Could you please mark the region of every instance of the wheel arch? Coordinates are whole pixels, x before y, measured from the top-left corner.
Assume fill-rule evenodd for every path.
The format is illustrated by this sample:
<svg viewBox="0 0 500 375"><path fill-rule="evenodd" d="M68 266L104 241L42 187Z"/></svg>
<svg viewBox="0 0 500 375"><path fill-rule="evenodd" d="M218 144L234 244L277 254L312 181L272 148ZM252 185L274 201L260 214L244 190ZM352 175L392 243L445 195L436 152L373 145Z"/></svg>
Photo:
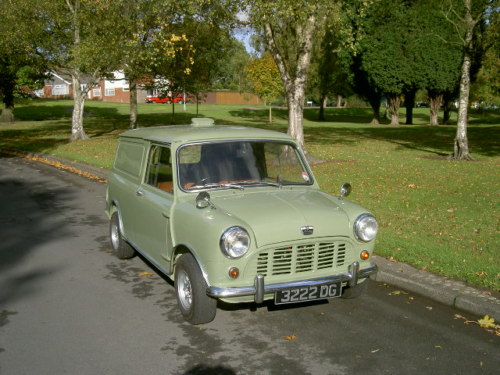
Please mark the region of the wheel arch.
<svg viewBox="0 0 500 375"><path fill-rule="evenodd" d="M174 247L171 259L171 269L173 276L175 273L175 268L178 260L182 255L186 254L190 254L195 260L198 266L207 285L211 286L207 277L207 273L195 252L192 248L185 244L179 244Z"/></svg>

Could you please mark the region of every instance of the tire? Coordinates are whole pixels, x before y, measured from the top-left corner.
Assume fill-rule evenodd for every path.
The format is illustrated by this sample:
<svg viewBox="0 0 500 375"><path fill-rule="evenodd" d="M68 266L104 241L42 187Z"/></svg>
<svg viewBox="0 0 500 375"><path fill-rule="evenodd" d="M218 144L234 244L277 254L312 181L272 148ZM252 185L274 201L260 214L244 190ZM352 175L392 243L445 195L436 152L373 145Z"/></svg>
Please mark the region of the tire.
<svg viewBox="0 0 500 375"><path fill-rule="evenodd" d="M203 277L197 262L191 254L184 254L178 259L175 270L174 284L178 306L184 318L193 325L202 324L210 322L215 318L216 310L217 300L208 296L206 293L207 285Z"/></svg>
<svg viewBox="0 0 500 375"><path fill-rule="evenodd" d="M114 212L111 217L110 224L109 232L111 245L114 253L117 258L122 259L129 259L135 255L135 251L130 244L125 241L122 235L120 224L119 216L118 212Z"/></svg>
<svg viewBox="0 0 500 375"><path fill-rule="evenodd" d="M344 289L344 291L341 296L342 298L349 299L357 298L361 296L366 288L368 279L364 279L366 280L361 283L360 283L353 287L349 287Z"/></svg>

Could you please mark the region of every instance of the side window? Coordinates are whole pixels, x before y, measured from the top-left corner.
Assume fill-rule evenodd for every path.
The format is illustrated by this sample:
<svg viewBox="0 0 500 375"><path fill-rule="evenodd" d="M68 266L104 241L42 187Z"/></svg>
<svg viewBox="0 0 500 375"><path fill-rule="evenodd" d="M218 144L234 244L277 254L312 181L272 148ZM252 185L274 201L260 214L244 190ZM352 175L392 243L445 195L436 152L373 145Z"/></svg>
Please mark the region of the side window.
<svg viewBox="0 0 500 375"><path fill-rule="evenodd" d="M150 150L146 178L146 183L169 193L173 193L172 163L171 158L171 152L169 147L163 146L153 145Z"/></svg>
<svg viewBox="0 0 500 375"><path fill-rule="evenodd" d="M115 164L114 163L115 168L132 176L137 179L140 173L141 163L143 156L144 147L142 143L136 143L126 140L120 140L120 141L116 155Z"/></svg>

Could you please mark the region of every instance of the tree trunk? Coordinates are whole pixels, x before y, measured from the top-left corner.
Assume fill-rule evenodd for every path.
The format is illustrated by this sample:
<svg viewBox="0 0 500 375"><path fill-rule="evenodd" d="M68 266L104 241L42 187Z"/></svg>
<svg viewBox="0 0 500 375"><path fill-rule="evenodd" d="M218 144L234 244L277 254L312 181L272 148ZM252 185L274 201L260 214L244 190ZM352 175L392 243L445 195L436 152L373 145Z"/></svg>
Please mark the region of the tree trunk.
<svg viewBox="0 0 500 375"><path fill-rule="evenodd" d="M439 110L442 102L443 96L443 94L430 94L429 96L430 108L430 125L433 126L438 126L439 124Z"/></svg>
<svg viewBox="0 0 500 375"><path fill-rule="evenodd" d="M77 69L73 69L70 73L72 79L74 106L72 116L72 133L69 141L82 140L87 140L89 139L84 130L83 120L84 108L87 91L89 87L87 86L85 90L82 90L81 79L81 72ZM80 55L81 41L80 38L80 23L78 18L78 14L80 10L80 1L77 1L73 4L68 1L66 3L73 17L72 21L73 35L73 45L75 52L74 61L80 61Z"/></svg>
<svg viewBox="0 0 500 375"><path fill-rule="evenodd" d="M9 77L4 77L4 85L2 95L3 93L3 100L4 108L0 116L0 122L12 122L15 120L13 112L14 106L14 98L15 82L15 78L13 75L9 75Z"/></svg>
<svg viewBox="0 0 500 375"><path fill-rule="evenodd" d="M11 106L10 108L4 107L0 115L0 122L13 122L15 119L13 112L13 108Z"/></svg>
<svg viewBox="0 0 500 375"><path fill-rule="evenodd" d="M412 90L405 93L405 98L406 118L405 124L408 125L412 125L413 123L413 109L415 106L415 99L416 91Z"/></svg>
<svg viewBox="0 0 500 375"><path fill-rule="evenodd" d="M387 94L388 108L391 121L390 125L399 125L399 110L401 99L399 95L395 95L392 94L388 95Z"/></svg>
<svg viewBox="0 0 500 375"><path fill-rule="evenodd" d="M372 125L379 125L380 123L380 112L381 100L380 96L370 96L368 99L373 113L373 117L370 123Z"/></svg>
<svg viewBox="0 0 500 375"><path fill-rule="evenodd" d="M270 103L269 108L269 123L272 123L273 119L272 118L272 107Z"/></svg>
<svg viewBox="0 0 500 375"><path fill-rule="evenodd" d="M288 122L288 134L298 141L301 147L304 147L303 119L303 114L305 94L305 90L296 89L298 90L287 90L287 98L289 115Z"/></svg>
<svg viewBox="0 0 500 375"><path fill-rule="evenodd" d="M454 150L452 158L458 160L472 160L469 150L468 145L467 131L470 82L471 54L471 49L475 22L472 17L471 0L463 0L465 10L465 14L463 20L465 24L464 51L464 56L462 64L461 73L459 95L459 103L456 136L454 142Z"/></svg>
<svg viewBox="0 0 500 375"><path fill-rule="evenodd" d="M467 135L468 113L470 82L470 75L471 57L468 51L464 56L464 60L462 65L462 69L460 85L459 104L456 136L454 143L454 150L452 158L458 160L473 160L469 152Z"/></svg>
<svg viewBox="0 0 500 375"><path fill-rule="evenodd" d="M313 34L317 26L318 19L311 14L304 25L296 25L297 48L295 64L285 61L285 56L276 43L275 35L272 24L268 23L264 24L264 33L267 46L271 53L280 72L280 76L284 84L289 113L288 120L288 134L297 140L301 147L304 148L303 113L307 75L310 64L313 44ZM290 68L294 65L294 69Z"/></svg>
<svg viewBox="0 0 500 375"><path fill-rule="evenodd" d="M337 101L336 106L337 108L341 108L342 107L342 103L343 97L342 95L337 95Z"/></svg>
<svg viewBox="0 0 500 375"><path fill-rule="evenodd" d="M318 121L325 121L325 115L324 110L326 105L327 97L326 95L322 95L322 96L320 99L320 104L318 117Z"/></svg>
<svg viewBox="0 0 500 375"><path fill-rule="evenodd" d="M136 129L137 127L138 108L137 97L137 80L134 78L129 78L129 82L130 102L130 128L132 129Z"/></svg>
<svg viewBox="0 0 500 375"><path fill-rule="evenodd" d="M88 140L89 138L86 134L84 129L83 120L84 108L87 91L82 89L80 81L79 73L72 73L73 94L74 100L74 104L72 116L72 133L69 141L82 140Z"/></svg>
<svg viewBox="0 0 500 375"><path fill-rule="evenodd" d="M445 98L444 101L443 121L443 123L444 125L448 125L451 117L451 112L453 105L453 101L449 98Z"/></svg>

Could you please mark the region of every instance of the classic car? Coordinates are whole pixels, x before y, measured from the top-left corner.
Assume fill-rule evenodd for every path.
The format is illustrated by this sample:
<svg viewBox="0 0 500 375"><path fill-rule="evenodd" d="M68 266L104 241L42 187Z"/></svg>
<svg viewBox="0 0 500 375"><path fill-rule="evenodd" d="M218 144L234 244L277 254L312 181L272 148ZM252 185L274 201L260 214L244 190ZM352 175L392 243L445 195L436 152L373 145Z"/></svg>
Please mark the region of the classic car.
<svg viewBox="0 0 500 375"><path fill-rule="evenodd" d="M110 241L114 252L120 259L130 258L138 251L161 272L173 280L178 306L185 319L193 324L207 323L215 318L218 299L229 303L252 302L259 304L271 299L277 304L288 304L340 297L350 298L359 296L365 287L367 278L377 272L377 267L371 261L378 226L375 217L366 209L345 199L351 190L350 184L343 184L337 197L321 191L298 143L286 134L268 130L234 126L215 125L211 119L193 119L191 125L140 128L121 133L113 167L108 180L106 211L110 219Z"/></svg>
<svg viewBox="0 0 500 375"><path fill-rule="evenodd" d="M183 104L184 102L184 98L183 94L179 94L175 96L147 96L145 99L145 103L156 103L169 104L174 103Z"/></svg>

